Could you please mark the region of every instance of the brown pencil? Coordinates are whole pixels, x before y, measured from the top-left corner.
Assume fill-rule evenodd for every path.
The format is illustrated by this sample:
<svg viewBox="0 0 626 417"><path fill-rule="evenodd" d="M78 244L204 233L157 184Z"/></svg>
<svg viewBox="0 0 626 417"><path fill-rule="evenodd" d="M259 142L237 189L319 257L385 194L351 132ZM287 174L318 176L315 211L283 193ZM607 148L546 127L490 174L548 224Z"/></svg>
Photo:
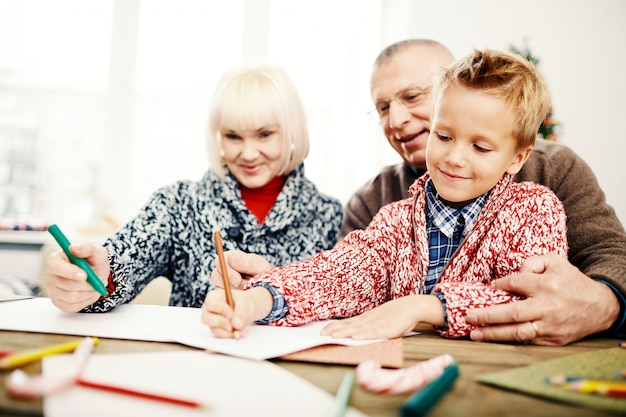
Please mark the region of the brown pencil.
<svg viewBox="0 0 626 417"><path fill-rule="evenodd" d="M228 305L234 310L235 305L228 276L226 264L222 242L220 232L216 231L214 234L214 239L215 241L217 254L219 259L222 276L223 280L223 284L225 292Z"/></svg>

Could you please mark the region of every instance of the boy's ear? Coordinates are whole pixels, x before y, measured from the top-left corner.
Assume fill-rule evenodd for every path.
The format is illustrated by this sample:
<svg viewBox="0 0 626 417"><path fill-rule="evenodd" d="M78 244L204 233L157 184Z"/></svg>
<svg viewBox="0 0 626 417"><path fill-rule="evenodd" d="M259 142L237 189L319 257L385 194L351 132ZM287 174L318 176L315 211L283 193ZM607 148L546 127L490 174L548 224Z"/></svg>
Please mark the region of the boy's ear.
<svg viewBox="0 0 626 417"><path fill-rule="evenodd" d="M528 146L528 147L517 150L509 166L506 171L508 174L513 175L517 174L519 172L531 153L533 148L532 146Z"/></svg>

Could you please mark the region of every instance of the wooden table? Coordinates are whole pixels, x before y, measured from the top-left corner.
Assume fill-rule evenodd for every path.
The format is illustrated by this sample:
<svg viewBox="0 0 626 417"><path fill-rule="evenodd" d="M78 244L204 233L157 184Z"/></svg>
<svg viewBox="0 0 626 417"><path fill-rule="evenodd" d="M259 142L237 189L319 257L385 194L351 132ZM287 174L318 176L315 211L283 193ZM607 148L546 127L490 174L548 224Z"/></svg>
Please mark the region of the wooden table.
<svg viewBox="0 0 626 417"><path fill-rule="evenodd" d="M565 347L544 347L515 344L484 343L446 340L436 335L428 328L424 328L421 334L403 339L405 367L444 353L449 353L460 362L460 376L452 389L431 411L429 417L478 416L566 416L571 417L608 416L612 414L549 401L496 388L474 381L474 376L480 373L497 371L530 364L543 360L605 348L615 347L618 341L614 339L591 338ZM348 366L317 364L277 360L276 363L329 392L335 393ZM372 417L399 416L398 410L407 395L375 395L366 392L356 387L352 399L352 406ZM71 336L4 331L0 331L0 349L20 350L41 347L77 339ZM100 338L97 353L122 353L183 350L192 348L176 344L105 339ZM42 416L42 400L22 401L9 397L4 388L4 381L10 372L0 370L0 416ZM38 361L22 368L25 372L34 374L42 371Z"/></svg>

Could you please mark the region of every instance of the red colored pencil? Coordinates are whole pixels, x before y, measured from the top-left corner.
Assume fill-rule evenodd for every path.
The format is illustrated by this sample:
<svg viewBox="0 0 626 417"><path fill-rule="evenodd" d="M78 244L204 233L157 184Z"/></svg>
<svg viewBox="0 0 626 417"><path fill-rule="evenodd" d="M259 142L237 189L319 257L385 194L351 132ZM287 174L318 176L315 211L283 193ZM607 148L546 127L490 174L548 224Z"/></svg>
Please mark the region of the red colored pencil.
<svg viewBox="0 0 626 417"><path fill-rule="evenodd" d="M626 391L622 390L615 390L609 389L607 390L599 390L594 392L594 394L601 395L608 397L622 398L626 398Z"/></svg>
<svg viewBox="0 0 626 417"><path fill-rule="evenodd" d="M165 395L163 394L144 391L123 387L87 380L83 378L79 378L76 382L77 385L89 388L102 390L115 393L128 395L137 397L165 402L173 404L195 408L205 408L206 406L198 401Z"/></svg>
<svg viewBox="0 0 626 417"><path fill-rule="evenodd" d="M11 351L0 351L0 358L2 358L13 354L15 352Z"/></svg>

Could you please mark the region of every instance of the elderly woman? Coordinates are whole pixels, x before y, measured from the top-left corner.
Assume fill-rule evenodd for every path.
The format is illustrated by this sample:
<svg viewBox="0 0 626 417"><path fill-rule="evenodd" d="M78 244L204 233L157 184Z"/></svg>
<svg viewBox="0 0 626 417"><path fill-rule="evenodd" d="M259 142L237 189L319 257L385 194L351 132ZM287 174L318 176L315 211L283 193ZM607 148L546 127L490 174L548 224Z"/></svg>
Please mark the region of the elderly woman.
<svg viewBox="0 0 626 417"><path fill-rule="evenodd" d="M137 215L112 236L100 247L89 244L71 245L74 256L85 258L107 287L107 295L101 298L85 280L85 273L59 252L48 258L45 268L47 292L56 306L65 311L103 312L130 301L153 279L163 276L172 282L169 304L175 306L200 307L212 285L208 279L216 261L216 250L212 232L221 231L225 250L237 249L261 255L277 266L305 259L334 246L340 230L343 215L340 200L321 194L314 184L305 177L303 161L309 152L309 139L304 108L297 90L292 81L281 68L274 66L257 66L231 70L223 76L216 90L209 119L207 140L210 168L199 181L180 181L157 190Z"/></svg>

